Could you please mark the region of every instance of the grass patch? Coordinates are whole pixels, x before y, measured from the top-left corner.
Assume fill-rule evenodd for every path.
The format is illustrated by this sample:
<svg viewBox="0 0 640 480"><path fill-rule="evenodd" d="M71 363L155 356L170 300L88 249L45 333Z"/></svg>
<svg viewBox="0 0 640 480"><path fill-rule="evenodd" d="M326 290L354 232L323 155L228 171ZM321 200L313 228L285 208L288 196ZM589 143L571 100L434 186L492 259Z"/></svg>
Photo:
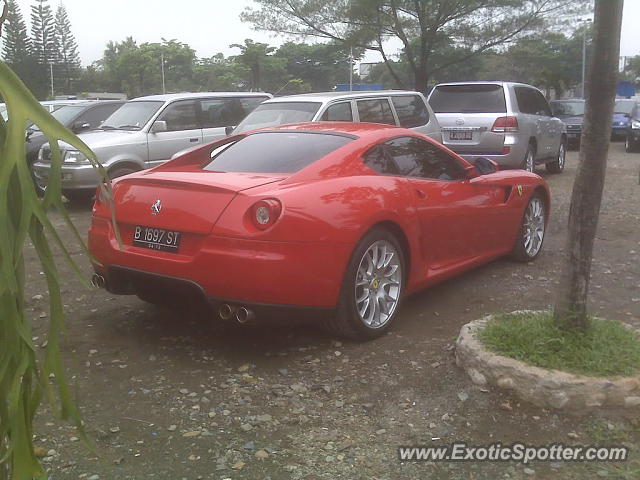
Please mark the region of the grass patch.
<svg viewBox="0 0 640 480"><path fill-rule="evenodd" d="M636 374L640 369L640 340L637 335L619 322L607 320L590 321L588 330L583 333L568 332L560 329L554 324L551 311L508 314L500 314L493 317L481 331L479 337L481 342L489 351L525 362L534 366L590 376L628 376Z"/></svg>

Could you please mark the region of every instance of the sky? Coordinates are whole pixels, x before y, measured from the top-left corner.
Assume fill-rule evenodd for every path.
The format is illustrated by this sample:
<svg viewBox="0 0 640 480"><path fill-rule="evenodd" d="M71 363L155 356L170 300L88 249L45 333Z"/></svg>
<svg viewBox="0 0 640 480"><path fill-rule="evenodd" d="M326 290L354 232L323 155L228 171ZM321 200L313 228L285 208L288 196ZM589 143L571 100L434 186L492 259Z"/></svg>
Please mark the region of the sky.
<svg viewBox="0 0 640 480"><path fill-rule="evenodd" d="M247 38L277 46L288 40L284 36L252 30L251 25L240 21L239 15L246 7L255 4L250 0L122 0L62 0L69 15L83 65L87 65L101 58L108 40L120 41L131 35L138 43L151 42L160 42L161 38L174 39L186 43L196 50L198 57L210 57L221 51L225 56L237 54L239 49L229 48L232 43L241 43ZM640 54L640 30L637 26L640 19L640 0L626 0L624 9L621 44L621 56L631 56ZM29 24L31 0L18 0L25 21ZM370 62L379 60L374 52L369 52L364 60ZM60 0L48 0L54 12Z"/></svg>

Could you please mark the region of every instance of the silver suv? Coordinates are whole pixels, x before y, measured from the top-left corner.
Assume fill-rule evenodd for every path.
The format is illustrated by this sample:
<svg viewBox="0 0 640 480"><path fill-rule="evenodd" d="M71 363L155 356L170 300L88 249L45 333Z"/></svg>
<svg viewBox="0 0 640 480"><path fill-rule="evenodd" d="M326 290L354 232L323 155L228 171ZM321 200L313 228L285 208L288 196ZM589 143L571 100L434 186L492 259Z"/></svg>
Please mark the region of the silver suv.
<svg viewBox="0 0 640 480"><path fill-rule="evenodd" d="M238 133L254 129L291 123L329 121L365 122L395 125L416 130L440 142L442 141L440 127L436 118L422 94L412 91L391 90L393 91L344 92L325 92L295 95L276 98L264 102L244 119L233 132Z"/></svg>
<svg viewBox="0 0 640 480"><path fill-rule="evenodd" d="M227 92L193 93L159 95L143 97L127 102L103 122L99 130L78 135L91 148L110 176L114 178L140 170L150 168L166 161L179 151L195 145L208 143L225 136L228 129L236 125L250 112L271 95L263 93ZM85 156L64 142L61 146L63 156L62 185L64 195L71 201L85 201L93 196L99 180L97 174ZM45 143L38 153L38 160L33 166L34 177L39 186L46 188L51 168L51 154L49 145Z"/></svg>
<svg viewBox="0 0 640 480"><path fill-rule="evenodd" d="M526 83L493 82L464 82L439 84L430 92L429 101L441 126L444 145L468 160L479 156L488 158L507 168L521 168L533 172L536 165L544 163L549 172L560 173L564 169L567 137L565 124L558 118L554 117L547 101L542 92Z"/></svg>

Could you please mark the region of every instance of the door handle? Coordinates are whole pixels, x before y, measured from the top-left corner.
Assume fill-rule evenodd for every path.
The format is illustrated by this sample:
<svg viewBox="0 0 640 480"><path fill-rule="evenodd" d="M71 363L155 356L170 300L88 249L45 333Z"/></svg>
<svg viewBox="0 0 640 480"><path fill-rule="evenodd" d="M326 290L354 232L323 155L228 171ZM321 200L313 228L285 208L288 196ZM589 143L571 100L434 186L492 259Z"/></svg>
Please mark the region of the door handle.
<svg viewBox="0 0 640 480"><path fill-rule="evenodd" d="M199 140L199 138L191 138L188 140L192 143L198 142Z"/></svg>
<svg viewBox="0 0 640 480"><path fill-rule="evenodd" d="M419 189L415 189L415 192L418 197L422 199L426 199L427 197L426 193L423 191Z"/></svg>

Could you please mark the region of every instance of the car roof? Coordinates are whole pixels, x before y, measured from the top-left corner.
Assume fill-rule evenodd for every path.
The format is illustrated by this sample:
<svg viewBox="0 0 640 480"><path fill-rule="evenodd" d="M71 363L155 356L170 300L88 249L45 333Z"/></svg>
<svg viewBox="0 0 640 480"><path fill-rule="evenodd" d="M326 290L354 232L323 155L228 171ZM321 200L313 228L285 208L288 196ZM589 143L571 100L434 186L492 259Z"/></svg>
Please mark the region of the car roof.
<svg viewBox="0 0 640 480"><path fill-rule="evenodd" d="M372 123L336 122L301 122L303 123L287 124L264 128L251 133L258 133L261 131L279 131L284 130L326 133L333 133L362 136L391 130L404 131L412 134L417 132L399 127L391 125Z"/></svg>
<svg viewBox="0 0 640 480"><path fill-rule="evenodd" d="M464 82L450 82L440 83L436 85L436 87L443 86L468 85L489 85L512 86L522 86L537 89L535 86L528 84L518 82L498 81L466 81Z"/></svg>
<svg viewBox="0 0 640 480"><path fill-rule="evenodd" d="M271 95L265 92L201 92L193 93L190 92L186 93L179 93L167 94L153 95L135 98L129 101L162 101L164 102L177 100L198 98L211 97L271 97Z"/></svg>
<svg viewBox="0 0 640 480"><path fill-rule="evenodd" d="M315 93L309 93L285 96L280 97L276 97L264 102L265 103L294 102L325 102L336 99L351 99L395 95L414 95L420 92L401 90L371 90L369 91L321 92Z"/></svg>
<svg viewBox="0 0 640 480"><path fill-rule="evenodd" d="M69 106L76 107L86 107L107 104L115 104L119 103L123 104L127 102L126 100L88 100L86 101L82 101L75 103L66 104L61 107L62 108Z"/></svg>

